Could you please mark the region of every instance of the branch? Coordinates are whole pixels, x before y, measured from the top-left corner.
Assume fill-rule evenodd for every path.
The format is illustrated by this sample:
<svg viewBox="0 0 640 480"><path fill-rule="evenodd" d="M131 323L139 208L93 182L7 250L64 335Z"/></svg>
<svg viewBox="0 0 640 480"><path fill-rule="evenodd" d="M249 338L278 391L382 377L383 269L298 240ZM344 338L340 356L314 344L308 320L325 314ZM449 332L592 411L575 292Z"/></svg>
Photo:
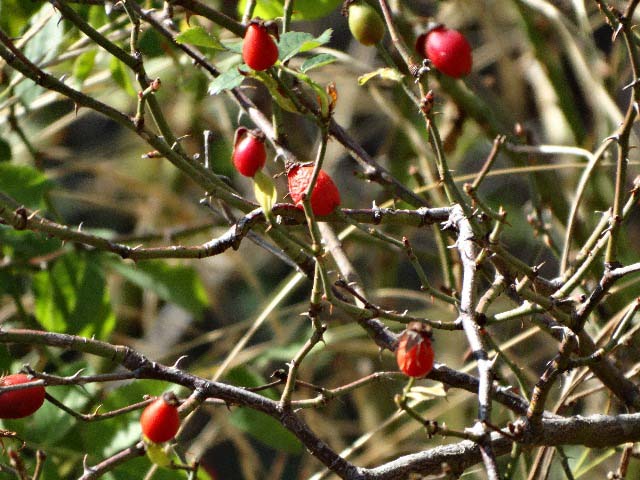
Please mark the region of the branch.
<svg viewBox="0 0 640 480"><path fill-rule="evenodd" d="M476 321L476 311L477 295L476 288L477 278L476 274L478 250L475 240L474 230L470 220L466 216L461 206L457 205L452 208L452 212L448 224L457 228L458 236L456 244L463 270L460 298L459 315L466 337L477 365L479 378L478 395L478 421L472 430L481 438L479 445L489 478L493 480L499 480L498 470L492 446L489 440L489 431L486 425L491 423L491 394L493 361L489 360L487 350L481 335L481 328Z"/></svg>

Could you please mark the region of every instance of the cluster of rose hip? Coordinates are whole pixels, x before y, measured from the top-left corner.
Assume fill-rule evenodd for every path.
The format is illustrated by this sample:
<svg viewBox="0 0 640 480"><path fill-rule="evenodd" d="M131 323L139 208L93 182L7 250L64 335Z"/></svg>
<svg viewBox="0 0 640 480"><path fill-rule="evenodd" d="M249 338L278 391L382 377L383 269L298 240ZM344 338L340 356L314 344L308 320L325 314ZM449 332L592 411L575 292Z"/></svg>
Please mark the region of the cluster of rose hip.
<svg viewBox="0 0 640 480"><path fill-rule="evenodd" d="M146 440L156 443L162 443L174 438L180 426L180 419L177 408L179 400L171 393L166 393L149 404L143 411L140 420L142 431ZM45 387L41 385L36 385L15 390L11 390L0 393L0 419L19 419L32 415L43 405L46 395ZM35 379L26 374L18 373L4 376L0 380L0 387L10 387L34 382Z"/></svg>
<svg viewBox="0 0 640 480"><path fill-rule="evenodd" d="M420 55L429 60L430 64L446 75L457 78L470 74L472 64L471 48L465 37L459 32L437 24L427 32L419 36L415 47ZM256 71L264 71L275 65L278 60L278 48L272 30L272 24L258 19L250 20L245 34L242 51L243 59L246 65ZM262 132L241 127L236 133L232 158L236 170L244 176L253 177L264 167L266 159L265 138ZM382 40L385 30L384 22L376 10L366 2L351 2L348 7L348 17L349 27L354 37L364 45L374 45ZM329 215L340 203L340 194L332 179L324 170L320 170L310 200L314 215ZM313 165L289 165L287 170L289 194L294 203L300 208L314 169Z"/></svg>
<svg viewBox="0 0 640 480"><path fill-rule="evenodd" d="M456 78L470 74L472 58L470 45L461 33L439 24L417 38L416 50L443 74ZM411 377L423 377L432 370L434 359L430 329L424 325L416 322L409 325L400 338L396 351L396 357L399 369ZM172 440L180 428L180 419L178 408L178 399L170 392L157 398L144 409L140 418L141 429L148 447ZM257 71L270 69L278 61L278 48L267 24L259 19L250 21L246 31L242 51L243 59L247 66ZM237 130L232 157L233 165L239 173L247 177L253 177L264 167L266 160L265 136L262 132L241 127ZM383 39L385 28L384 22L376 10L365 2L351 2L348 7L349 27L354 37L364 45L374 45ZM39 385L0 393L0 418L13 419L26 417L36 412L44 402L46 393L44 386ZM309 202L314 215L324 216L332 213L340 204L340 194L332 179L324 170L319 170ZM311 164L294 164L287 167L289 194L293 202L301 209L315 167ZM32 377L20 373L0 377L0 388L32 382Z"/></svg>
<svg viewBox="0 0 640 480"><path fill-rule="evenodd" d="M416 42L416 51L439 71L453 78L459 78L469 74L472 66L472 54L470 44L460 32L438 24L419 36ZM401 338L396 354L399 367L406 374L413 377L422 377L431 371L433 364L433 353L430 333L419 326L409 326ZM271 25L255 18L247 26L242 52L244 63L255 71L263 71L273 67L278 60L278 48L274 37L271 33ZM262 132L241 127L236 133L232 161L237 171L244 176L253 177L264 167L266 159L265 137ZM346 12L350 30L355 38L364 45L374 45L383 39L386 25L375 8L363 1L347 2ZM311 195L310 203L314 215L329 215L340 205L340 194L332 179L324 170L320 170ZM300 208L313 174L314 165L295 164L287 168L289 194L294 203Z"/></svg>
<svg viewBox="0 0 640 480"><path fill-rule="evenodd" d="M418 322L412 322L401 337L396 352L396 356L399 368L408 376L421 377L429 373L433 367L434 355L431 343L431 333L429 328ZM173 393L168 392L147 405L141 414L140 423L145 439L155 443L161 443L166 442L174 438L180 426L180 420L178 409L179 402ZM19 419L32 415L43 405L46 395L45 387L41 385L34 386L11 390L0 393L0 419ZM0 378L0 388L26 384L34 382L34 378L22 373L17 373L4 376Z"/></svg>

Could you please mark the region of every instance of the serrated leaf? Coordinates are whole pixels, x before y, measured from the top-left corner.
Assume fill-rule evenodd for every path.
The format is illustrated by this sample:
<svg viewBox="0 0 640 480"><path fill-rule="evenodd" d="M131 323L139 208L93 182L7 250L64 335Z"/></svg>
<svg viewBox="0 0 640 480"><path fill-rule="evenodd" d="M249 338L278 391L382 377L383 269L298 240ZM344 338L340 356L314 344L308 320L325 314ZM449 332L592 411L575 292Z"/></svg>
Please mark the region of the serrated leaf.
<svg viewBox="0 0 640 480"><path fill-rule="evenodd" d="M244 78L244 76L238 68L231 68L220 75L209 84L208 93L211 95L216 95L226 90L230 90L241 85Z"/></svg>
<svg viewBox="0 0 640 480"><path fill-rule="evenodd" d="M253 178L254 180L254 191L256 199L262 208L268 219L274 204L277 202L277 191L274 183L272 179L262 171L258 171Z"/></svg>
<svg viewBox="0 0 640 480"><path fill-rule="evenodd" d="M338 59L336 57L330 54L320 54L307 59L303 63L300 67L301 71L305 73L313 69L321 67L333 63Z"/></svg>
<svg viewBox="0 0 640 480"><path fill-rule="evenodd" d="M388 80L396 82L400 82L404 77L402 73L397 70L393 68L385 67L386 68L381 68L358 77L358 83L361 87L363 85L373 78L379 77L385 80Z"/></svg>
<svg viewBox="0 0 640 480"><path fill-rule="evenodd" d="M48 179L39 171L27 166L4 163L0 163L0 190L10 196L18 202L31 209L36 209L40 208L44 194L53 187L53 183Z"/></svg>
<svg viewBox="0 0 640 480"><path fill-rule="evenodd" d="M95 62L95 58L97 53L97 49L92 49L83 53L77 57L74 63L72 72L73 76L77 81L80 85L84 82L91 72L94 66Z"/></svg>
<svg viewBox="0 0 640 480"><path fill-rule="evenodd" d="M319 36L314 38L313 35L306 32L287 32L282 35L278 43L279 53L279 59L284 62L288 60L299 53L307 51L327 43L330 41L332 33L332 29L327 29Z"/></svg>
<svg viewBox="0 0 640 480"><path fill-rule="evenodd" d="M131 96L136 96L136 92L130 77L129 75L129 71L125 64L119 60L115 57L113 57L110 62L109 68L112 77L115 82L124 90Z"/></svg>
<svg viewBox="0 0 640 480"><path fill-rule="evenodd" d="M280 87L275 79L265 72L257 71L252 71L249 76L262 82L267 88L273 100L283 109L289 112L296 113L297 109L292 100L282 94Z"/></svg>
<svg viewBox="0 0 640 480"><path fill-rule="evenodd" d="M292 18L295 20L314 20L326 16L342 4L342 0L296 0ZM260 0L257 5L254 11L254 17L259 17L263 19L272 19L283 16L283 0ZM241 17L245 9L246 0L241 0L238 4L238 13Z"/></svg>
<svg viewBox="0 0 640 480"><path fill-rule="evenodd" d="M191 27L181 33L175 37L175 42L183 44L191 44L191 45L219 50L225 50L225 48L216 37L212 35L202 27L198 26Z"/></svg>
<svg viewBox="0 0 640 480"><path fill-rule="evenodd" d="M161 299L179 306L196 315L201 315L209 303L207 297L205 289L196 271L192 267L181 265L170 265L163 261L150 261L140 262L135 265L115 260L109 264L114 270L131 282L143 289L149 290L157 294Z"/></svg>
<svg viewBox="0 0 640 480"><path fill-rule="evenodd" d="M102 267L101 256L93 253L71 252L57 259L52 268L33 275L33 287L35 299L35 316L42 326L49 331L106 339L115 326L115 316L111 306L108 288Z"/></svg>

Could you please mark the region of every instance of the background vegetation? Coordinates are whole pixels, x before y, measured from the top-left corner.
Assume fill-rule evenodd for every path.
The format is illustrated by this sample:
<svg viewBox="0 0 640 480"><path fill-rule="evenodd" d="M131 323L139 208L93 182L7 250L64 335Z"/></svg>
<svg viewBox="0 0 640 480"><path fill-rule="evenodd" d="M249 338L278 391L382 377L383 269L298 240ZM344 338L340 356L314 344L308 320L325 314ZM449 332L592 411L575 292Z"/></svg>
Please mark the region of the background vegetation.
<svg viewBox="0 0 640 480"><path fill-rule="evenodd" d="M396 40L387 33L380 47L366 47L353 41L336 0L292 0L284 13L280 2L144 1L61 0L52 2L0 0L0 299L0 370L13 373L28 365L52 398L31 418L3 422L0 478L210 478L226 479L405 478L410 472L442 478L605 478L636 478L640 469L633 443L640 438L637 331L640 220L636 197L639 73L636 1L454 0L373 2L391 10ZM61 406L86 415L122 409L171 388L183 401L184 427L176 443L176 460L202 465L197 473L156 468L143 454L137 408L91 422L73 416ZM314 161L326 140L323 167L338 184L344 210L315 222L326 251L317 253L303 212L287 206L285 161ZM456 81L431 70L415 81L409 70L423 61L413 52L414 41L432 20L462 31L472 44L474 63L471 75ZM267 170L278 191L270 227L256 205L252 181L235 173L230 160L234 132L239 125L262 128L269 140ZM396 336L415 317L433 324L437 369L406 392L412 416L397 406L408 379L398 372L393 354ZM280 55L291 60L262 75L239 75L243 13L279 20L280 31L307 33L281 36ZM337 93L331 123L318 107L332 81ZM580 417L604 414L611 424L580 423ZM257 392L268 404L246 390L277 382ZM350 463L337 463L322 445ZM499 389L478 396L478 385ZM420 103L431 89L434 104ZM243 217L249 228L233 227Z"/></svg>

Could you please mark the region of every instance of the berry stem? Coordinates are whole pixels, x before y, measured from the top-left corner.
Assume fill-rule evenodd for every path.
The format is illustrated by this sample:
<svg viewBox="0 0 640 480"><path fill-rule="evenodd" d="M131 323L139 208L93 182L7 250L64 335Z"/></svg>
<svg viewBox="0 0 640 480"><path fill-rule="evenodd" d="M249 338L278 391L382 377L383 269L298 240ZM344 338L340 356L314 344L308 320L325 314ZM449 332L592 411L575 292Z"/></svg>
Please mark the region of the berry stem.
<svg viewBox="0 0 640 480"><path fill-rule="evenodd" d="M293 13L295 0L285 0L284 3L283 9L282 32L284 33L288 31L290 26L292 15Z"/></svg>
<svg viewBox="0 0 640 480"><path fill-rule="evenodd" d="M328 132L325 124L321 131L321 141L316 158L313 171L302 200L303 207L307 220L312 241L312 249L317 259L324 254L321 239L321 234L317 226L311 205L311 196L324 160L328 139Z"/></svg>
<svg viewBox="0 0 640 480"><path fill-rule="evenodd" d="M391 10L386 0L378 0L389 32L393 43L397 51L399 52L410 71L410 72L414 72L421 66L416 61L410 52L411 52L400 35L399 35L394 23Z"/></svg>
<svg viewBox="0 0 640 480"><path fill-rule="evenodd" d="M253 13L255 9L257 2L257 0L247 0L243 14L242 21L242 25L247 25L253 16Z"/></svg>

